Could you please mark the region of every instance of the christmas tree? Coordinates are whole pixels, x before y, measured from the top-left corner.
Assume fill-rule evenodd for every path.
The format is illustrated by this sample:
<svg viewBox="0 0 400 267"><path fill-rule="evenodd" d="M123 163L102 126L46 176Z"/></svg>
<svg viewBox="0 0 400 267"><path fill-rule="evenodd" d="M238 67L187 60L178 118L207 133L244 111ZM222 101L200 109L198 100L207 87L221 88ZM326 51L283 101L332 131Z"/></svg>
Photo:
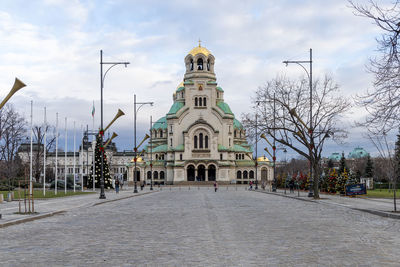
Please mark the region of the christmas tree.
<svg viewBox="0 0 400 267"><path fill-rule="evenodd" d="M101 147L101 136L100 134L96 136L95 157L95 187L100 189L101 171L101 158L102 152L104 149L102 145ZM112 189L112 180L110 175L109 168L107 161L106 154L104 153L103 167L104 179L104 188L107 189ZM93 166L92 166L88 180L88 187L91 187L93 183Z"/></svg>
<svg viewBox="0 0 400 267"><path fill-rule="evenodd" d="M348 179L348 174L346 168L345 168L343 172L339 175L338 180L336 186L336 190L340 192L340 194L345 194L345 187L347 183Z"/></svg>
<svg viewBox="0 0 400 267"><path fill-rule="evenodd" d="M346 170L344 169L348 169L346 164L346 160L344 154L344 152L342 152L342 156L340 160L339 170L339 174L341 174Z"/></svg>
<svg viewBox="0 0 400 267"><path fill-rule="evenodd" d="M327 183L327 191L330 193L336 193L337 175L336 169L332 168L329 175Z"/></svg>

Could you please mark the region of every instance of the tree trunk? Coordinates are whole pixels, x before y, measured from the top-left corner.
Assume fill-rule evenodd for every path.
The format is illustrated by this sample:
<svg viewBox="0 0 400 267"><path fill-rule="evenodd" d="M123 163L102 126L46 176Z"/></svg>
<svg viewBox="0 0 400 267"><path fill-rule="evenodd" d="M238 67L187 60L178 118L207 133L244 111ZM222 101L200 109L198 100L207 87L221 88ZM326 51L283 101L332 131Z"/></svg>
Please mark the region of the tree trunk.
<svg viewBox="0 0 400 267"><path fill-rule="evenodd" d="M318 164L313 164L314 175L313 179L314 199L319 199L319 184L320 170Z"/></svg>

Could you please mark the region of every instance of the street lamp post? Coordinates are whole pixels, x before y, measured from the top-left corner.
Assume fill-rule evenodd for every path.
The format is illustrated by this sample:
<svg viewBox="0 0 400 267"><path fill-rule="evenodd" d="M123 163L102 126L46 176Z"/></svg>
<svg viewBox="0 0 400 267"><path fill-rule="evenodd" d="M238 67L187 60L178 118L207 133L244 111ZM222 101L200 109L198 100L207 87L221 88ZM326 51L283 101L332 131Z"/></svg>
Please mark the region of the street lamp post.
<svg viewBox="0 0 400 267"><path fill-rule="evenodd" d="M309 192L308 197L314 197L314 190L313 192L314 187L319 188L317 186L313 184L313 171L312 173L313 166L312 151L314 143L313 140L313 134L312 113L312 50L310 47L309 53L310 57L309 60L301 61L284 61L282 62L286 64L286 67L289 63L293 63L298 65L303 68L307 74L309 78L310 96L310 125L308 130L310 137L309 149L310 165L310 188ZM309 70L308 72L306 68L301 64L309 64Z"/></svg>
<svg viewBox="0 0 400 267"><path fill-rule="evenodd" d="M256 124L255 134L256 140L256 152L255 169L255 178L256 176L255 185L255 190L259 189L258 188L258 179L257 181L258 175L258 154L257 152L258 148L257 143L258 145L258 135L257 130L258 126L257 121L258 123L257 118L257 112L256 114L255 120Z"/></svg>
<svg viewBox="0 0 400 267"><path fill-rule="evenodd" d="M103 94L104 80L106 76L106 75L110 69L117 65L125 65L126 68L128 64L131 64L128 62L103 62L103 52L104 51L100 50L100 71L101 77L100 75L101 81L100 85L101 93L101 114L100 139L101 141L100 148L103 148L103 137L104 133L103 128ZM101 190L99 199L104 199L106 198L104 190L104 149L101 149L101 173L100 186ZM103 76L103 65L110 65L110 66L105 72ZM94 174L94 169L93 172Z"/></svg>
<svg viewBox="0 0 400 267"><path fill-rule="evenodd" d="M136 124L137 114L140 108L145 105L148 104L152 106L153 104L153 102L136 102L136 94L134 94L134 189L133 193L138 193L137 186L137 151L136 134ZM137 107L135 106L140 105Z"/></svg>
<svg viewBox="0 0 400 267"><path fill-rule="evenodd" d="M152 120L152 116L150 116L150 173L151 171L150 180L150 190L153 190L153 180L152 176L153 178L152 165L152 127L153 125Z"/></svg>

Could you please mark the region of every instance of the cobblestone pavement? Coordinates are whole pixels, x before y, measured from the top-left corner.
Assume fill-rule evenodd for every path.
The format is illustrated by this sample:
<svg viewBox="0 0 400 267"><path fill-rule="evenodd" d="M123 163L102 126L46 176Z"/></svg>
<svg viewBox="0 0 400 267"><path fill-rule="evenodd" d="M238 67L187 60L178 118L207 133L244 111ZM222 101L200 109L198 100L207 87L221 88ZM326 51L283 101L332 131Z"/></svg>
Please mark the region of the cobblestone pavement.
<svg viewBox="0 0 400 267"><path fill-rule="evenodd" d="M216 193L209 189L179 190L175 188L136 197L107 203L97 206L74 209L60 215L0 229L0 266L218 266L400 266L400 220L385 218L339 206L325 205L272 195L242 190L234 191L221 190Z"/></svg>

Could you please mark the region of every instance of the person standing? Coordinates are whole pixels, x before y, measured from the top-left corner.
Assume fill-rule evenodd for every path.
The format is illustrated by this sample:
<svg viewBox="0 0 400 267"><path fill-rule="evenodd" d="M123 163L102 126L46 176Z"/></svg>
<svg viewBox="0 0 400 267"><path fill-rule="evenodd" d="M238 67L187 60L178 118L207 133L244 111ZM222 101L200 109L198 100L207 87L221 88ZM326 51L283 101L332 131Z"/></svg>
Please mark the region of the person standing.
<svg viewBox="0 0 400 267"><path fill-rule="evenodd" d="M118 178L116 178L115 181L115 185L116 193L118 194L119 193L119 189L120 183Z"/></svg>
<svg viewBox="0 0 400 267"><path fill-rule="evenodd" d="M249 185L249 190L253 190L252 189L253 182L251 180L249 183L250 187Z"/></svg>
<svg viewBox="0 0 400 267"><path fill-rule="evenodd" d="M217 192L218 188L218 184L215 180L214 185L215 192Z"/></svg>

